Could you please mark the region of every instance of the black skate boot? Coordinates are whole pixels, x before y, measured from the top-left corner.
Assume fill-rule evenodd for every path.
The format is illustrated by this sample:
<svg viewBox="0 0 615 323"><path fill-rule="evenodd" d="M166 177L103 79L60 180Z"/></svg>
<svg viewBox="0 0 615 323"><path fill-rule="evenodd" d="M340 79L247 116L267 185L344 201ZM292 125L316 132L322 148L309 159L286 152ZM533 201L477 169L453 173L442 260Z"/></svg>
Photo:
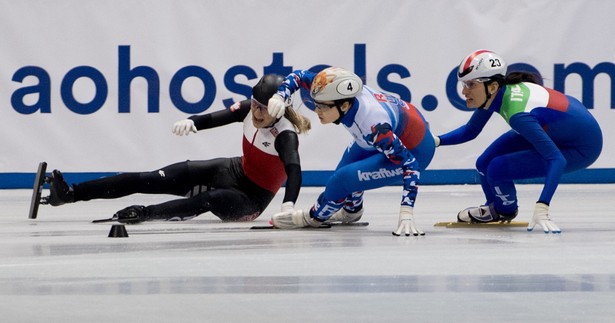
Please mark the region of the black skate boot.
<svg viewBox="0 0 615 323"><path fill-rule="evenodd" d="M141 205L134 205L125 208L116 212L112 218L116 219L119 223L134 224L149 220L149 217L147 215L146 208Z"/></svg>
<svg viewBox="0 0 615 323"><path fill-rule="evenodd" d="M53 171L49 179L50 185L50 195L46 199L47 204L54 206L58 206L62 205L66 203L74 203L74 192L72 187L71 187L64 181L62 173L58 170L53 170Z"/></svg>

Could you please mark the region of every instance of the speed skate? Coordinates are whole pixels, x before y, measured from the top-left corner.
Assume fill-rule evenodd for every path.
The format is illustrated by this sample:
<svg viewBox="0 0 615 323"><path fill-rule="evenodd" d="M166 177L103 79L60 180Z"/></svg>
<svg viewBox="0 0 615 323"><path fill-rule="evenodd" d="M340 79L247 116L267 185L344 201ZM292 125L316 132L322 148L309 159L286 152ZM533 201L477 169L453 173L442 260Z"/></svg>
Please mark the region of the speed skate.
<svg viewBox="0 0 615 323"><path fill-rule="evenodd" d="M45 172L46 172L47 162L40 162L38 168L37 172L35 176L32 195L31 200L28 219L36 219L37 217L39 206L41 202L44 204L47 202L41 197L44 184L50 182Z"/></svg>
<svg viewBox="0 0 615 323"><path fill-rule="evenodd" d="M324 223L317 227L308 227L293 229L292 230L316 229L327 229L335 226L336 227L364 227L369 225L369 222L351 222L347 223L339 222L334 222L330 223ZM279 229L271 225L256 225L258 226L254 226L250 227L250 229L254 230L265 229L263 230L272 229Z"/></svg>
<svg viewBox="0 0 615 323"><path fill-rule="evenodd" d="M473 222L438 222L434 224L435 227L458 228L487 228L510 227L527 227L529 223L520 221L504 221L500 222L477 223Z"/></svg>

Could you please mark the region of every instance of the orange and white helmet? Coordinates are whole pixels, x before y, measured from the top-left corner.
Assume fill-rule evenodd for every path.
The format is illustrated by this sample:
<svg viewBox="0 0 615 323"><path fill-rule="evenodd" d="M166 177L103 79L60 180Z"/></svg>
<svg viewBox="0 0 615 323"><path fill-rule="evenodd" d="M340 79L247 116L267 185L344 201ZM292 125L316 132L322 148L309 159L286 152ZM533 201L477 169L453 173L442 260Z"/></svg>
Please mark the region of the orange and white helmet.
<svg viewBox="0 0 615 323"><path fill-rule="evenodd" d="M311 85L310 94L313 99L317 101L333 101L343 99L352 98L356 96L361 92L363 84L361 79L355 74L342 68L334 67L329 67L318 73L313 80Z"/></svg>
<svg viewBox="0 0 615 323"><path fill-rule="evenodd" d="M506 76L507 65L504 59L499 55L491 51L482 49L484 50L478 50L470 54L462 60L459 66L457 75L459 81L464 82L475 79L487 79L497 75Z"/></svg>

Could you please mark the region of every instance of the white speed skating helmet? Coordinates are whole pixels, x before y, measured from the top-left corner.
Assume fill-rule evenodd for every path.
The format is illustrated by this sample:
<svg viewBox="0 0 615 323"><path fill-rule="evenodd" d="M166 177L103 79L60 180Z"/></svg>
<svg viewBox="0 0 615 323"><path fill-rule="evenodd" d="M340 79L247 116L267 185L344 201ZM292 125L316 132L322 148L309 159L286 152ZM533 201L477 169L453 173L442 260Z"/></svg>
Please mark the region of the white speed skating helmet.
<svg viewBox="0 0 615 323"><path fill-rule="evenodd" d="M311 87L310 94L313 99L320 102L327 101L333 101L341 99L353 98L361 92L363 84L361 79L356 74L341 68L333 67L329 67L318 73L313 80Z"/></svg>
<svg viewBox="0 0 615 323"><path fill-rule="evenodd" d="M463 82L474 79L485 78L491 78L496 75L506 76L507 65L504 59L494 52L487 50L477 50L462 60L458 68L457 76L459 81Z"/></svg>

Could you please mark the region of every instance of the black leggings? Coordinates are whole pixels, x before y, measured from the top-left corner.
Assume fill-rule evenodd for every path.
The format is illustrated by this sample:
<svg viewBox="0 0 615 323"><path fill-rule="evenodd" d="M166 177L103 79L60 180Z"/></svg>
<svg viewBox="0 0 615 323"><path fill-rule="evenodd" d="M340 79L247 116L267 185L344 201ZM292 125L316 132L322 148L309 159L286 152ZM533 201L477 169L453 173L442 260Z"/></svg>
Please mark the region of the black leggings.
<svg viewBox="0 0 615 323"><path fill-rule="evenodd" d="M224 221L251 221L260 215L273 198L274 194L258 186L249 180L244 174L241 163L241 156L233 158L220 158L204 161L187 161L173 164L151 172L131 173L124 173L81 183L73 185L75 196L75 201L85 201L93 199L113 199L136 193L155 194L169 194L187 197L145 207L149 216L154 219L186 219L210 211Z"/></svg>

